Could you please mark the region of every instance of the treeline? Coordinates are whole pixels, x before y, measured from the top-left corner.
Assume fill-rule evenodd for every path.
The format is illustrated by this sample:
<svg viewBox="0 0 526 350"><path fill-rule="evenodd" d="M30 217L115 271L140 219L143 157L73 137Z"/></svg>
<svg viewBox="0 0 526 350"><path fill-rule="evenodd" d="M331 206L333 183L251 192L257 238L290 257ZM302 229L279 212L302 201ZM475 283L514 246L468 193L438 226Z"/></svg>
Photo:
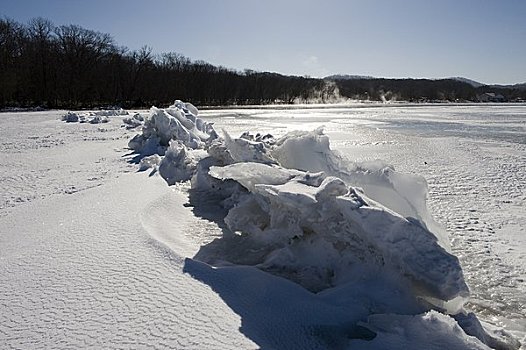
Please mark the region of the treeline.
<svg viewBox="0 0 526 350"><path fill-rule="evenodd" d="M130 50L117 44L110 35L72 25L57 26L47 19L35 18L24 24L5 18L0 20L0 108L11 107L78 108L90 108L109 105L125 107L148 107L152 105L162 106L171 103L176 98L189 101L198 105L233 105L308 102L331 102L346 98L353 98L369 100L395 99L411 101L430 100L475 100L481 91L468 84L452 80L398 80L390 79L326 80L247 70L242 72L212 65L203 61L193 61L178 53L153 54L151 49L146 46L138 50ZM526 98L524 91L520 93L506 89L497 92L509 98Z"/></svg>
<svg viewBox="0 0 526 350"><path fill-rule="evenodd" d="M110 35L72 25L56 26L47 19L36 18L23 25L9 19L0 19L0 107L13 106L40 106L50 108L84 108L107 105L118 105L124 107L142 107L170 103L176 98L187 100L200 105L291 103L297 100L308 100L316 96L322 98L330 94L331 88L323 80L250 71L239 72L222 67L217 67L202 61L193 61L177 53L153 54L151 49L147 47L131 51L117 44Z"/></svg>

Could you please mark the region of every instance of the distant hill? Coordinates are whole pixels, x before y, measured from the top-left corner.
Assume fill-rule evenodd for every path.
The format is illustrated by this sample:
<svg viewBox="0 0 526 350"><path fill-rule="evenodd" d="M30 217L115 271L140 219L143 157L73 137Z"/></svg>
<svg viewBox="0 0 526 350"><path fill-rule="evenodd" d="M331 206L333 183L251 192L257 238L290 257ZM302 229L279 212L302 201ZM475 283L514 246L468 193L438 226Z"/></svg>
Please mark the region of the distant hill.
<svg viewBox="0 0 526 350"><path fill-rule="evenodd" d="M468 78L462 77L448 77L450 78L438 79L413 79L409 78L403 79L393 79L396 80L451 80L459 82L468 84L474 88L479 89L477 88L485 87L499 89L507 89L526 90L526 83L510 84L506 85L494 84L487 84L476 81ZM331 80L368 80L377 79L392 80L387 78L380 78L369 76L356 75L342 74L337 74L329 76L322 79Z"/></svg>
<svg viewBox="0 0 526 350"><path fill-rule="evenodd" d="M461 77L452 77L446 79L450 79L462 82L467 83L476 88L487 85L467 78Z"/></svg>
<svg viewBox="0 0 526 350"><path fill-rule="evenodd" d="M332 80L359 80L380 79L391 79L389 78L380 78L369 76L356 75L340 74L328 76L323 79ZM476 88L487 85L467 78L461 77L449 77L451 78L435 79L427 79L430 80L453 80L469 84L473 87ZM420 80L422 79L412 79L414 80ZM413 78L404 78L407 79L411 79ZM397 80L403 80L402 78Z"/></svg>
<svg viewBox="0 0 526 350"><path fill-rule="evenodd" d="M526 90L526 83L518 83L520 84L508 85L496 85L498 84L490 85L490 86L495 88L504 89L513 89L522 90Z"/></svg>
<svg viewBox="0 0 526 350"><path fill-rule="evenodd" d="M491 88L504 89L511 89L526 90L526 83L510 84L503 85L499 84L486 84L475 81L467 78L461 77L451 77L450 79L462 82L467 83L476 88L487 86Z"/></svg>

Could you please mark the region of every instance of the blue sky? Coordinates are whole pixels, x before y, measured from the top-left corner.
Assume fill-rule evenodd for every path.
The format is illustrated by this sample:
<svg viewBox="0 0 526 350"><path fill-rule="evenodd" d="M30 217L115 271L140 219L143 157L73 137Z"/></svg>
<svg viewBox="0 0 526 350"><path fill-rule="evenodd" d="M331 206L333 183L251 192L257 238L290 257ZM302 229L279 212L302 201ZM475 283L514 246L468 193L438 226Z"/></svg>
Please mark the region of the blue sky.
<svg viewBox="0 0 526 350"><path fill-rule="evenodd" d="M318 77L339 73L388 77L436 78L462 76L486 83L500 83L504 84L526 82L526 0L445 0L439 1L411 0L187 0L0 0L0 16L23 22L38 16L50 19L56 24L78 24L86 28L111 34L119 44L134 50L148 44L157 53L174 51L193 59L240 70L247 68L257 70Z"/></svg>

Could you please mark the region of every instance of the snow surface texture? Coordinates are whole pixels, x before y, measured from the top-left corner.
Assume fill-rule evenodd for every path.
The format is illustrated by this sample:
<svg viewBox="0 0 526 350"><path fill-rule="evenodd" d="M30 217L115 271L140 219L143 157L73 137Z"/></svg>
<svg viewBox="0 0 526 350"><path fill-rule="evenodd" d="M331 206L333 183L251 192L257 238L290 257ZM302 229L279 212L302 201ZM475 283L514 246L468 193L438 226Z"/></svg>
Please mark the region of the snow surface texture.
<svg viewBox="0 0 526 350"><path fill-rule="evenodd" d="M2 161L0 165L0 349L70 349L93 348L116 349L151 349L362 348L439 348L475 348L483 346L478 340L464 336L466 332L485 338L474 315L457 314L458 321L415 303L413 293L398 273L378 275L378 271L364 270L350 277L349 282L314 294L297 284L254 267L233 265L215 268L193 258L216 238L228 250L240 238L229 231L223 219L229 212L217 200L188 189L188 183L167 187L165 181L149 172L136 173L138 161L125 146L135 132L122 127L125 116L115 116L106 124L64 123L58 121L65 111L0 113L0 125ZM424 174L430 188L428 204L439 222L444 223L453 238L452 251L459 257L472 295L464 308L475 311L485 329L495 336L504 327L525 343L526 326L525 243L526 167L525 106L416 106L392 105L375 107L222 109L198 111L200 117L235 136L253 128L261 131L260 139L271 133L279 138L292 130L314 130L323 124L334 148L354 160L371 163L379 157L407 173ZM162 156L141 157L143 169L160 164ZM202 151L226 155L219 147ZM164 249L159 241L177 253ZM381 317L390 310L393 317Z"/></svg>
<svg viewBox="0 0 526 350"><path fill-rule="evenodd" d="M61 112L0 114L2 163L0 169L0 349L256 349L257 345L238 331L241 324L240 318L207 286L182 272L183 260L156 244L143 228L143 212L153 213L156 209L170 212L170 227L180 223L190 230L197 230L199 223L183 205L186 199L172 191L160 177L148 177L146 173L136 174L136 166L129 163L127 142L134 135L115 122L94 127L88 124L59 122Z"/></svg>
<svg viewBox="0 0 526 350"><path fill-rule="evenodd" d="M435 348L441 346L440 338L451 338L450 348L484 348L488 345L503 348L515 348L519 346L506 332L499 336L486 333L474 315L465 313L463 306L469 293L458 259L451 253L446 235L431 218L426 208L427 186L422 177L399 174L383 163L349 163L329 148L329 139L321 128L311 131L295 131L276 139L270 135L244 133L237 139L224 132L224 138L219 137L211 125L198 118L196 107L178 101L166 110L153 109L145 122L143 132L130 141L129 147L145 156L156 152L161 160L141 162L141 169L151 164L169 184L192 180L191 202L204 218L208 215L201 203L214 200L226 210L224 216L210 214L225 231L223 236L203 246L194 258L202 263L186 260L185 271L208 284L231 305L229 292L217 287L215 278L209 274L218 274L235 286L237 279L256 279L261 286L271 285L284 295L294 295L306 303L304 293L315 292L316 302L332 303L348 311L341 319L336 315L327 325L317 316L307 322L315 322L316 327L329 327L316 338L325 346L353 346L349 339L376 340L369 345L375 348L420 347ZM291 292L289 285L259 272L256 278L254 268L282 277L305 288L304 292ZM397 329L421 329L412 337ZM381 291L375 294L363 286L373 283ZM455 316L456 320L448 316L429 310L435 310ZM184 254L178 247L170 245L177 253ZM399 325L392 331L389 322ZM201 199L192 201L192 193ZM437 342L428 338L432 332ZM217 267L210 270L204 263ZM365 273L375 277L364 278Z"/></svg>

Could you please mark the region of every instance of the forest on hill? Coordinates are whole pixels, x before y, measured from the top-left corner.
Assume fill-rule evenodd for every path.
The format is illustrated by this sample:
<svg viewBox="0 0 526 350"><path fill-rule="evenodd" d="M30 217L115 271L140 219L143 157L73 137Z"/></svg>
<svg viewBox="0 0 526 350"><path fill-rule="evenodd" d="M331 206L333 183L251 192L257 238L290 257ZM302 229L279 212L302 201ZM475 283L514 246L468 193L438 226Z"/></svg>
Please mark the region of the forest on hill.
<svg viewBox="0 0 526 350"><path fill-rule="evenodd" d="M476 88L468 83L451 79L436 80L422 79L320 79L249 70L239 71L190 59L179 53L154 54L151 48L145 46L138 50L131 50L117 44L111 35L83 28L77 25L55 25L45 18L34 18L24 25L8 18L2 18L0 22L0 108L13 107L74 108L78 109L104 106L137 107L164 106L179 98L201 106L210 105L243 105L281 103L328 103L351 99L376 101L395 100L418 102L453 101L460 102L477 101L480 94L487 92L502 95L505 101L515 101L526 100L526 90L520 88L483 86Z"/></svg>

